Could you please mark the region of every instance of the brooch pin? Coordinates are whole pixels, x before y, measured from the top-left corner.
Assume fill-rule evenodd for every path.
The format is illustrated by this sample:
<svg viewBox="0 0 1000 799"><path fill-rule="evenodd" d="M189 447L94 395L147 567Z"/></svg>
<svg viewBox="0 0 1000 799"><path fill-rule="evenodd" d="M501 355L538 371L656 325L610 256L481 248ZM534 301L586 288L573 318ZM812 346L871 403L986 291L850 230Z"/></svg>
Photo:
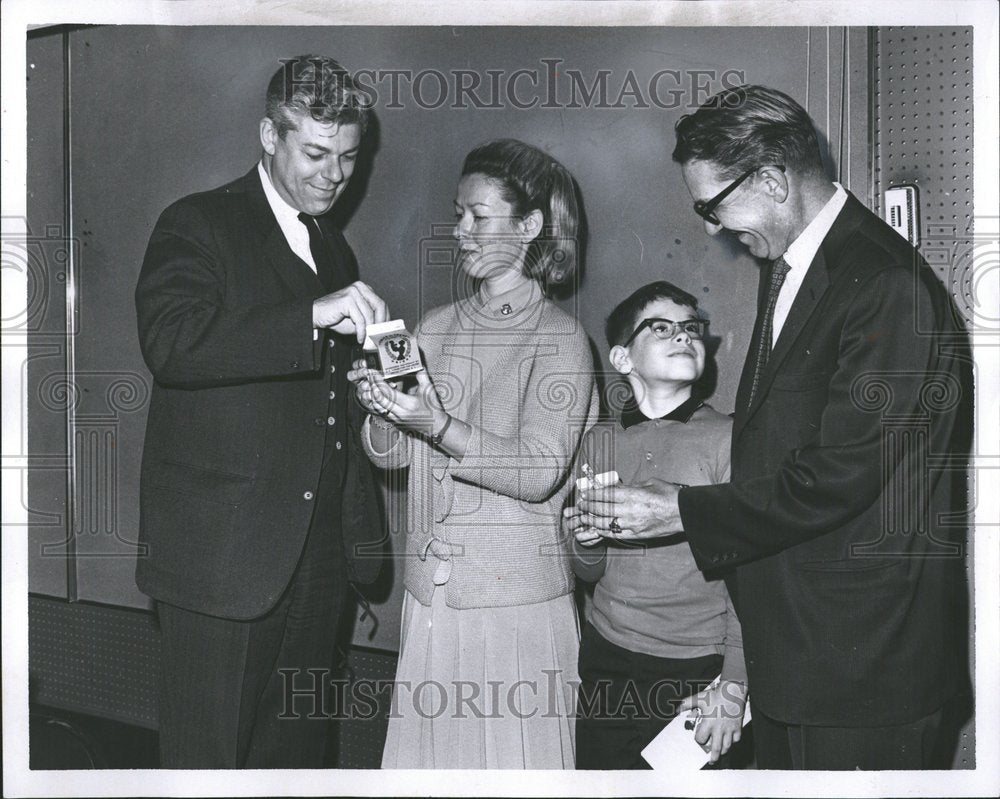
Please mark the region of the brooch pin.
<svg viewBox="0 0 1000 799"><path fill-rule="evenodd" d="M501 307L500 311L502 315L509 315L513 313L513 309L509 303L504 303Z"/></svg>

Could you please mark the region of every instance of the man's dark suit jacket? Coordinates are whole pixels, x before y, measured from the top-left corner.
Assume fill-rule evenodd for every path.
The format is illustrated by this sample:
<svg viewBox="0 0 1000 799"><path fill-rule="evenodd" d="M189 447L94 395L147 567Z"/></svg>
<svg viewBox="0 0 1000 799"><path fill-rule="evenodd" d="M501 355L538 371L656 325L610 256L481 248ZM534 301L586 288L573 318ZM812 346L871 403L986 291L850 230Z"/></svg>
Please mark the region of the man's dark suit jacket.
<svg viewBox="0 0 1000 799"><path fill-rule="evenodd" d="M292 252L271 210L256 169L222 188L182 198L162 214L151 236L136 291L139 338L143 355L155 379L147 425L141 476L140 539L150 550L137 562L136 585L153 598L191 610L232 619L252 619L270 610L290 581L309 529L323 460L331 381L327 336L335 340L335 347L352 347L352 339L323 331L314 341L311 302L325 292L314 272ZM360 408L352 401L341 453L344 475L341 531L353 579L371 583L380 567L376 542L383 538L379 496L367 459L359 446ZM341 285L357 280L357 264L346 240L325 218L320 223L334 247Z"/></svg>
<svg viewBox="0 0 1000 799"><path fill-rule="evenodd" d="M955 640L957 592L964 589L948 578L960 554L939 542L938 517L950 509L950 477L927 463L948 453L961 392L956 361L941 351L954 322L943 287L910 245L850 195L809 268L771 355L752 407L746 408L753 370L748 358L737 395L730 484L681 489L680 512L695 558L702 569L737 567L730 580L743 630L751 704L772 718L788 723L827 726L882 726L913 721L941 707L956 690ZM756 352L769 270L765 268L750 352Z"/></svg>

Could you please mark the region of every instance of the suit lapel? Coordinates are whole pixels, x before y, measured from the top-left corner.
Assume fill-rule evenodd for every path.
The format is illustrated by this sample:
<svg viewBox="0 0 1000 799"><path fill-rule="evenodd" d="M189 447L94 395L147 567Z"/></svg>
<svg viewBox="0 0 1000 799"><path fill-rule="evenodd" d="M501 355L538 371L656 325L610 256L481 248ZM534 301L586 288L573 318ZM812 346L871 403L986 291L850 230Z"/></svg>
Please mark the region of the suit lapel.
<svg viewBox="0 0 1000 799"><path fill-rule="evenodd" d="M770 265L760 267L755 322L737 390L735 402L735 413L733 439L737 437L748 417L746 412L748 399L753 377L753 361L752 354L756 352L761 334L766 290L770 280Z"/></svg>
<svg viewBox="0 0 1000 799"><path fill-rule="evenodd" d="M748 420L754 414L768 393L772 382L806 323L814 312L829 283L829 279L825 260L821 248L816 254L796 295L774 347L769 356L758 386L754 401L747 413Z"/></svg>
<svg viewBox="0 0 1000 799"><path fill-rule="evenodd" d="M752 366L749 354L742 374L736 402L737 411L734 423L734 441L760 407L784 361L788 358L794 344L817 307L830 283L831 270L836 267L844 244L859 223L865 210L858 200L848 193L847 201L818 250L799 289L761 377L753 405L746 409L746 402L752 378ZM758 312L749 352L754 353L759 340L762 314L762 291L758 291ZM761 286L765 286L770 277L769 267L761 274Z"/></svg>
<svg viewBox="0 0 1000 799"><path fill-rule="evenodd" d="M263 189L256 165L245 177L247 200L251 215L255 220L255 227L260 233L261 251L271 267L294 296L308 295L319 296L323 293L319 279L309 266L292 251L274 215Z"/></svg>
<svg viewBox="0 0 1000 799"><path fill-rule="evenodd" d="M768 382L773 378L774 373L780 366L825 292L829 284L827 265L821 247L814 258L798 291L768 360L763 379Z"/></svg>
<svg viewBox="0 0 1000 799"><path fill-rule="evenodd" d="M309 295L317 297L324 293L318 278L311 268L292 252L279 225L274 221L271 229L265 236L263 244L263 252L270 265L295 296Z"/></svg>
<svg viewBox="0 0 1000 799"><path fill-rule="evenodd" d="M331 260L333 267L334 291L349 285L354 279L350 273L346 261L346 255L342 250L342 237L327 216L321 216L316 218L331 255Z"/></svg>

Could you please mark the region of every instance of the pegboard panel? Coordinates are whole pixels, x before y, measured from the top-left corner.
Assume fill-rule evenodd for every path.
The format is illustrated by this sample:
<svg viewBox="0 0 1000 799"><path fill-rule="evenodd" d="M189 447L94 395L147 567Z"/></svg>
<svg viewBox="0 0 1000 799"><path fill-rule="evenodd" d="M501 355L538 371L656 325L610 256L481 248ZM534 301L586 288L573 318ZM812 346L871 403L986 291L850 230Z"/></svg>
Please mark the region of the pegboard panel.
<svg viewBox="0 0 1000 799"><path fill-rule="evenodd" d="M62 600L33 596L28 599L30 700L46 705L155 729L157 724L157 706L156 689L160 648L159 633L152 613L85 603L70 603Z"/></svg>
<svg viewBox="0 0 1000 799"><path fill-rule="evenodd" d="M381 767L381 759L387 730L392 694L391 684L395 677L397 658L395 654L372 649L352 647L349 657L349 673L355 684L360 680L366 681L373 689L367 692L366 702L353 713L348 709L346 716L336 727L336 767L354 769L377 769ZM375 703L377 707L372 716L372 707L370 703Z"/></svg>
<svg viewBox="0 0 1000 799"><path fill-rule="evenodd" d="M872 125L874 210L881 215L885 188L901 184L916 184L919 194L920 252L953 296L956 308L971 331L976 316L972 267L974 256L973 177L973 32L971 27L886 27L872 29ZM962 726L952 764L953 768L976 768L974 717ZM974 606L973 583L974 537L967 536L965 559L970 608ZM975 646L974 629L970 622L969 636L970 670L974 671ZM974 484L968 484L968 503L974 508Z"/></svg>
<svg viewBox="0 0 1000 799"><path fill-rule="evenodd" d="M155 616L152 612L80 602L74 604L61 599L34 595L29 598L29 644L30 698L33 703L154 729L158 727L157 690L160 656L160 636ZM369 648L350 647L343 674L354 684L362 680L372 687L363 703L352 710L349 703L335 733L335 763L338 768L380 768L397 660L395 653Z"/></svg>
<svg viewBox="0 0 1000 799"><path fill-rule="evenodd" d="M971 27L883 27L874 31L874 196L876 212L881 214L884 189L898 184L913 184L918 187L921 242L919 250L953 294L958 310L969 324L973 318L973 291L971 270L964 267L973 242L973 35Z"/></svg>

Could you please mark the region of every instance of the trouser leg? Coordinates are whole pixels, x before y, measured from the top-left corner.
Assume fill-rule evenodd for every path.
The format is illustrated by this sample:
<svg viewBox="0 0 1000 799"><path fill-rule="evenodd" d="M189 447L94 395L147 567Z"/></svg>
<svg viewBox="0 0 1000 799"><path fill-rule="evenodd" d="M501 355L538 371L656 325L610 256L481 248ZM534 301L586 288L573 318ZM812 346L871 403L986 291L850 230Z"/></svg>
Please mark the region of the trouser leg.
<svg viewBox="0 0 1000 799"><path fill-rule="evenodd" d="M161 627L162 656L159 683L161 766L167 768L321 767L329 725L322 702L309 696L312 678L322 690L329 682L338 623L344 610L348 571L343 551L340 524L339 484L333 470L325 470L319 493L321 497L295 571L288 587L274 608L259 619L238 621L208 616L162 603L156 605ZM304 688L307 693L296 696L292 705L290 688Z"/></svg>
<svg viewBox="0 0 1000 799"><path fill-rule="evenodd" d="M640 753L675 715L679 701L704 687L720 673L723 657L716 655L687 659L662 658L630 651L607 641L588 622L582 633L579 668L581 682L578 700L576 728L576 763L578 769L648 769L648 765Z"/></svg>
<svg viewBox="0 0 1000 799"><path fill-rule="evenodd" d="M255 706L268 676L262 665L272 662L280 646L283 622L280 606L262 619L244 622L208 616L164 603L156 603L161 632L161 662L159 676L159 730L161 767L182 769L203 768L240 768L246 756L255 717Z"/></svg>
<svg viewBox="0 0 1000 799"><path fill-rule="evenodd" d="M330 682L335 664L335 646L337 631L346 603L347 569L339 538L314 526L290 590L283 638L256 710L257 717L246 766L250 768L321 768L331 722L329 716L333 705Z"/></svg>
<svg viewBox="0 0 1000 799"><path fill-rule="evenodd" d="M768 769L819 770L919 770L936 767L933 762L943 710L939 710L913 722L876 727L842 727L784 724L755 711L752 722L758 768Z"/></svg>

